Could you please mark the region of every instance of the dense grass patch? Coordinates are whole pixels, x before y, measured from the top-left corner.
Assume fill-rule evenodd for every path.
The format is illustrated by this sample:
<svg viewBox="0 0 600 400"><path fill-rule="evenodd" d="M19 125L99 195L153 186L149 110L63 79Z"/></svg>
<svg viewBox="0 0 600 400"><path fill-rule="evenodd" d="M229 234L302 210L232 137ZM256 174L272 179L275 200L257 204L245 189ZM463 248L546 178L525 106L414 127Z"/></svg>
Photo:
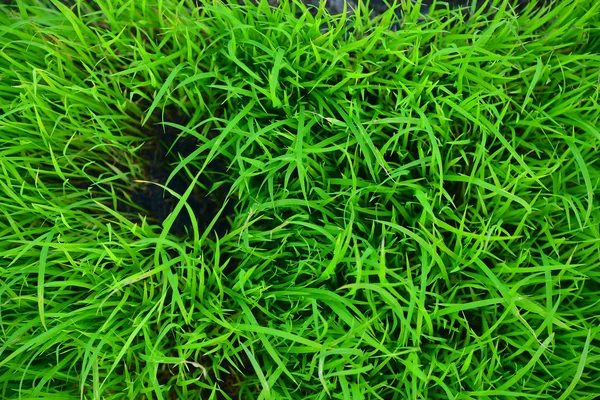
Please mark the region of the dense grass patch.
<svg viewBox="0 0 600 400"><path fill-rule="evenodd" d="M486 10L451 11L439 4L424 17L409 3L371 19L365 3L350 17L328 15L324 7L309 13L301 3L230 5L171 0L74 2L72 8L55 1L21 0L0 10L0 398L5 399L238 399L495 399L500 398L595 399L600 391L600 103L600 3L593 0L570 0L514 12L510 2L496 1Z"/></svg>

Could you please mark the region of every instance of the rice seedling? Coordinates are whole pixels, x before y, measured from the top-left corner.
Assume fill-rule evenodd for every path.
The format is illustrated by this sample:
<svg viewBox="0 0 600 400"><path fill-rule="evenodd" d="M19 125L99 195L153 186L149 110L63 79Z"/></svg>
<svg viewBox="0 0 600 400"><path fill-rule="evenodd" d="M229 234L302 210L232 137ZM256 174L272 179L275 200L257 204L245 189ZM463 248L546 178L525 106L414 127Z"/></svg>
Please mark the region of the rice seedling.
<svg viewBox="0 0 600 400"><path fill-rule="evenodd" d="M324 4L310 8L300 1L217 2L180 0L98 1L18 0L0 10L0 399L511 399L596 399L600 393L600 163L599 159L600 3L590 0L530 3L496 0L456 10L441 2L401 2L375 14L368 3L359 3L352 13L331 14Z"/></svg>

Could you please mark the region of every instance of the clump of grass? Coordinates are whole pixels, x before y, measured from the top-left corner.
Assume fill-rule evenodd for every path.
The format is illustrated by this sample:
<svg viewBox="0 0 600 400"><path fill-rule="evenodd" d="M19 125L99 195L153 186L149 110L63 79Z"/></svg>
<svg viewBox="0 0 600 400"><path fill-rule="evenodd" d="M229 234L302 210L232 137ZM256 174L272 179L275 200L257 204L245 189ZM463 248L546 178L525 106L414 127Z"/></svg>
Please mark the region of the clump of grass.
<svg viewBox="0 0 600 400"><path fill-rule="evenodd" d="M276 10L264 2L243 5L167 0L140 2L78 1L71 8L55 2L25 0L0 8L0 235L0 398L46 398L244 398L422 398L431 399L508 398L593 399L600 391L600 273L599 133L600 4L589 0L570 0L514 12L508 1L494 1L486 10L452 11L435 5L425 17L407 3L371 19L364 4L350 17L329 15L323 7L311 15L301 3L284 1ZM172 206L166 219L136 201L141 185L160 185ZM148 158L147 145L156 142L157 125L189 147L178 151L172 141L168 161ZM158 161L169 178L148 177L149 168ZM214 198L216 211L208 213L197 202ZM226 219L228 229L215 228Z"/></svg>

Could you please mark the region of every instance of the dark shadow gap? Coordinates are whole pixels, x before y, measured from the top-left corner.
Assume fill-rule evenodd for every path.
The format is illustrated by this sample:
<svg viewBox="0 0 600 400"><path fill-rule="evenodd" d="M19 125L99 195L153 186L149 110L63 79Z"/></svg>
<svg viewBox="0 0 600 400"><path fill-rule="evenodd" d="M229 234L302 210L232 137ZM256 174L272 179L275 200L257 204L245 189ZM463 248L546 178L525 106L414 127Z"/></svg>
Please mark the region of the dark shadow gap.
<svg viewBox="0 0 600 400"><path fill-rule="evenodd" d="M132 204L124 202L119 203L118 211L132 216L142 210L151 221L162 224L174 210L180 199L163 188L166 187L181 196L186 192L192 183L193 177L200 171L199 165L204 162L206 155L199 155L199 162L193 162L185 166L189 173L183 168L167 183L169 177L179 162L193 153L198 147L199 143L198 139L183 132L178 128L162 123L153 123L141 133L148 139L138 151L137 156L144 161L143 174L140 180L145 182L135 183L129 195ZM231 182L223 182L227 175L227 161L217 156L200 175L192 191L186 201L193 211L200 235L204 232L223 207L225 207L208 236L214 238L215 234L222 238L231 228L230 221L234 213L234 202L230 200L224 205L231 187ZM193 221L185 206L178 214L169 232L180 237L191 235L193 231ZM164 110L164 121L175 125L188 126L190 119L174 107ZM163 115L163 110L158 110L156 114ZM152 119L161 121L158 117Z"/></svg>

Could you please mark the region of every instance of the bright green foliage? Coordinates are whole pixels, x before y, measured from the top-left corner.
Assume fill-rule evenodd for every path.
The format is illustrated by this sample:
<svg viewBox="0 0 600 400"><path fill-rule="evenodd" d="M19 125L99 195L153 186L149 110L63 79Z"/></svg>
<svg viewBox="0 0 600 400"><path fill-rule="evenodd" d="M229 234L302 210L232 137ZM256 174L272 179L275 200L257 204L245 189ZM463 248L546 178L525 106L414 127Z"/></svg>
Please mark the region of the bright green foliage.
<svg viewBox="0 0 600 400"><path fill-rule="evenodd" d="M195 7L192 1L148 0L77 1L70 9L57 1L21 0L0 10L0 398L5 399L505 399L597 399L600 389L600 1L564 0L547 9L530 6L517 16L508 2L496 1L491 13L435 10L421 22L417 9L406 4L400 20L392 10L370 20L365 5L352 17L329 16L323 7L313 16L299 4L227 6L218 2ZM196 228L186 239L169 234L175 214L162 225L118 208L144 174L145 160L138 155L148 127L161 122L162 111L175 106L190 118L181 135L196 135L201 145L172 171L182 175L215 159L225 161L229 173L218 182L232 184L228 200L236 204L229 234L218 238ZM173 213L195 213L185 202L195 188L190 186Z"/></svg>

